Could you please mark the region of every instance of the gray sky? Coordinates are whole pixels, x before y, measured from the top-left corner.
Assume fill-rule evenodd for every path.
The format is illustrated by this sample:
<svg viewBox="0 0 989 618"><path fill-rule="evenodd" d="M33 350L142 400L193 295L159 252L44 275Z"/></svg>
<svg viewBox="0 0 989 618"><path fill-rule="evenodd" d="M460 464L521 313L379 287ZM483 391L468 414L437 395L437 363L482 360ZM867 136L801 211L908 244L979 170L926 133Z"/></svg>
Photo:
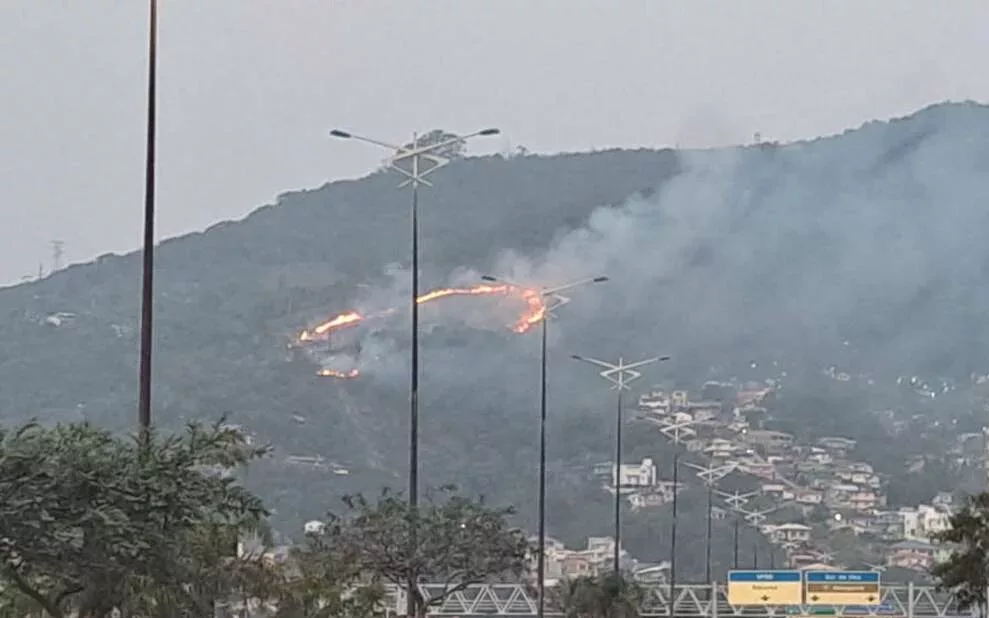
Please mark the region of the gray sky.
<svg viewBox="0 0 989 618"><path fill-rule="evenodd" d="M382 153L360 144L329 141L325 132L334 125L390 141L403 141L412 131L439 127L458 132L499 125L507 135L488 144L494 152L518 144L543 153L619 146L701 146L748 141L758 131L767 139L787 140L838 132L871 119L902 115L930 103L948 99L989 101L989 74L981 64L989 54L989 1L973 0L160 0L158 237L163 238L242 216L284 191L320 185L327 180L361 175L381 161ZM64 239L69 263L138 247L141 239L147 3L136 0L0 0L0 184L5 198L0 208L0 285L51 264L49 240Z"/></svg>

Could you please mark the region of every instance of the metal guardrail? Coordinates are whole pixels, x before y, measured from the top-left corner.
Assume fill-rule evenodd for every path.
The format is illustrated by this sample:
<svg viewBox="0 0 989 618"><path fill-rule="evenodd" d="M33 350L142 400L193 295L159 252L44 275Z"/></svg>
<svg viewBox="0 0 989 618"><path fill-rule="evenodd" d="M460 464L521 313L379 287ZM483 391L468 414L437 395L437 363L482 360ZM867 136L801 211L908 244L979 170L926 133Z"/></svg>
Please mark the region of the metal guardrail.
<svg viewBox="0 0 989 618"><path fill-rule="evenodd" d="M950 618L975 615L972 611L960 612L954 595L936 592L933 586L909 585L883 585L881 605L867 607L837 606L828 608L803 606L798 607L760 606L736 607L728 604L726 586L722 584L703 585L689 584L675 586L674 603L670 603L670 586L662 584L645 584L645 597L640 611L642 617L726 618L735 617L756 618L827 615L842 617L863 617ZM446 616L463 618L471 616L536 616L536 594L530 587L518 584L487 584L474 586L451 595L441 603L431 608L430 615L441 617ZM394 589L392 598L395 602L388 613L403 617L406 607L404 589ZM419 589L426 599L434 598L444 590L443 585L423 584ZM562 616L561 612L547 603L546 616Z"/></svg>

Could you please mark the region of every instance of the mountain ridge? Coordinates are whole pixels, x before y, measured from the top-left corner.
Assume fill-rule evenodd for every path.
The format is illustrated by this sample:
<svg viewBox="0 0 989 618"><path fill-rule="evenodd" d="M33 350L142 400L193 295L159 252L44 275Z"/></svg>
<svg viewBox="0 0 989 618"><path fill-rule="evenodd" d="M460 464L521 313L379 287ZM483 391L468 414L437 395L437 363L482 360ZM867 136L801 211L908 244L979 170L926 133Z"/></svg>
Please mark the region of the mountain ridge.
<svg viewBox="0 0 989 618"><path fill-rule="evenodd" d="M884 380L910 368L962 376L982 368L989 339L979 325L989 299L977 284L989 274L989 256L978 237L989 218L980 207L989 196L989 107L969 103L934 105L902 119L868 123L839 135L782 145L766 144L713 151L621 150L551 156L481 157L455 161L421 197L423 286L472 285L485 273L550 283L599 274L611 276L609 284L579 291L551 329L551 466L558 486L572 488L556 499L557 512L576 499L595 501L574 470L584 460L608 458L609 404L604 386L566 360L573 351L602 357L670 352L675 361L649 378L699 386L710 377L764 378L785 371L797 387L832 363ZM256 473L273 503L291 521L313 516L332 494L403 482L407 405L407 329L403 316L358 336L361 352L346 357L362 365L362 379L336 382L315 376L322 355L289 348L301 328L364 303L407 305L408 197L391 174L380 173L287 194L243 218L162 242L158 250L155 414L163 424L224 414L277 446L279 461ZM120 428L131 427L136 410L139 253L68 267L40 281L0 290L0 413L5 421L86 419ZM466 482L479 491L518 503L530 517L533 487L513 481L533 474L536 444L532 424L538 383L536 340L511 334L492 302L479 300L447 305L426 315L423 349L423 477ZM351 474L330 476L285 464L284 456L318 454ZM629 453L668 450L653 436L633 437ZM60 311L76 315L58 327L45 320Z"/></svg>

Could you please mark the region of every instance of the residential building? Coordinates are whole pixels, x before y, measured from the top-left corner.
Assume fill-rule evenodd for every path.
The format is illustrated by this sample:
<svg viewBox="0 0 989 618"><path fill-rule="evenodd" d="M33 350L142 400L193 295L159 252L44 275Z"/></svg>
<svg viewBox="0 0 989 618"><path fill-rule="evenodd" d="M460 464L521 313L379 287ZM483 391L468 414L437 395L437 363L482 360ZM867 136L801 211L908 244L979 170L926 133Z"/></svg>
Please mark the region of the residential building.
<svg viewBox="0 0 989 618"><path fill-rule="evenodd" d="M739 447L729 440L721 438L714 438L703 450L710 458L726 459L732 456Z"/></svg>
<svg viewBox="0 0 989 618"><path fill-rule="evenodd" d="M672 502L673 498L673 483L669 481L658 481L654 486L631 493L628 497L628 499L634 510L659 506ZM685 485L685 482L678 482L679 490L682 490Z"/></svg>
<svg viewBox="0 0 989 618"><path fill-rule="evenodd" d="M795 523L783 523L785 524L763 526L764 532L775 542L802 543L806 543L810 541L811 527L803 524Z"/></svg>
<svg viewBox="0 0 989 618"><path fill-rule="evenodd" d="M889 549L886 560L887 566L904 568L921 571L926 571L935 564L935 547L929 543L911 540L907 540L892 545Z"/></svg>
<svg viewBox="0 0 989 618"><path fill-rule="evenodd" d="M784 452L790 448L793 442L793 436L787 433L768 430L760 430L749 430L743 435L746 442L752 445L764 448L767 452L774 453L779 453Z"/></svg>
<svg viewBox="0 0 989 618"><path fill-rule="evenodd" d="M879 497L873 491L864 490L852 493L847 498L847 503L850 508L860 511L870 511L875 509L879 506L881 506Z"/></svg>
<svg viewBox="0 0 989 618"><path fill-rule="evenodd" d="M947 510L928 505L920 505L916 507L904 507L899 510L903 529L903 537L908 540L925 542L930 540L931 536L950 527L950 514Z"/></svg>
<svg viewBox="0 0 989 618"><path fill-rule="evenodd" d="M794 499L798 504L805 505L815 505L822 504L824 496L823 492L809 489L795 491Z"/></svg>
<svg viewBox="0 0 989 618"><path fill-rule="evenodd" d="M626 489L645 488L654 486L657 481L657 468L654 462L651 458L645 458L638 464L624 464L612 467L612 486L617 486L622 490Z"/></svg>

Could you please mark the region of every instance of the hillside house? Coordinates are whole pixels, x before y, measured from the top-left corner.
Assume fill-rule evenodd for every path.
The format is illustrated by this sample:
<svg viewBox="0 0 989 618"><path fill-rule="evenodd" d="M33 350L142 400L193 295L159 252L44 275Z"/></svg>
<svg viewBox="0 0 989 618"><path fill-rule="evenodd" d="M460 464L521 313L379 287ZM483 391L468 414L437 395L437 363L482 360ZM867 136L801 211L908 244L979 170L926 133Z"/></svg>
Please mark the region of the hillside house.
<svg viewBox="0 0 989 618"><path fill-rule="evenodd" d="M649 584L666 584L669 580L670 562L664 561L657 564L644 564L636 565L632 571L632 579L638 583Z"/></svg>
<svg viewBox="0 0 989 618"><path fill-rule="evenodd" d="M757 430L749 430L743 435L746 442L754 447L761 447L768 453L773 453L777 454L785 452L793 445L793 436L787 433L769 430Z"/></svg>
<svg viewBox="0 0 989 618"><path fill-rule="evenodd" d="M806 525L797 523L786 523L778 525L767 525L763 527L764 532L775 542L780 543L784 542L800 544L809 542L812 528Z"/></svg>
<svg viewBox="0 0 989 618"><path fill-rule="evenodd" d="M776 475L775 467L772 463L758 461L753 458L746 458L738 461L738 467L739 471L744 472L765 480L776 480Z"/></svg>
<svg viewBox="0 0 989 618"><path fill-rule="evenodd" d="M668 481L659 481L652 487L644 490L636 491L627 497L634 511L637 510L659 506L672 502L673 498L673 483ZM685 485L684 481L677 483L681 492Z"/></svg>
<svg viewBox="0 0 989 618"><path fill-rule="evenodd" d="M873 492L868 490L855 492L848 496L847 501L849 507L858 511L871 511L882 505L879 496Z"/></svg>
<svg viewBox="0 0 989 618"><path fill-rule="evenodd" d="M734 455L739 447L731 441L721 438L714 438L702 451L711 458L726 459Z"/></svg>
<svg viewBox="0 0 989 618"><path fill-rule="evenodd" d="M935 564L935 547L928 543L918 541L908 540L891 545L887 553L886 566L903 568L920 571L926 571Z"/></svg>
<svg viewBox="0 0 989 618"><path fill-rule="evenodd" d="M795 495L794 491L787 486L781 483L765 483L760 488L761 493L774 499L780 501L785 501L794 499Z"/></svg>
<svg viewBox="0 0 989 618"><path fill-rule="evenodd" d="M898 511L878 511L873 517L867 528L867 532L884 540L896 540L904 538L904 526L903 519Z"/></svg>
<svg viewBox="0 0 989 618"><path fill-rule="evenodd" d="M808 505L812 506L821 504L823 503L824 495L821 491L812 490L806 489L808 490L800 490L796 491L794 500L801 505Z"/></svg>
<svg viewBox="0 0 989 618"><path fill-rule="evenodd" d="M663 415L669 414L671 407L671 402L670 398L665 391L659 390L655 390L647 394L642 395L639 399L639 406L640 410L657 413Z"/></svg>
<svg viewBox="0 0 989 618"><path fill-rule="evenodd" d="M826 491L824 495L824 501L827 506L834 508L852 508L849 502L849 498L860 491L860 488L856 485L844 483L838 483L830 486Z"/></svg>
<svg viewBox="0 0 989 618"><path fill-rule="evenodd" d="M645 458L638 464L624 464L612 467L612 487L616 486L621 490L653 487L657 481L657 468L654 462L651 458Z"/></svg>
<svg viewBox="0 0 989 618"><path fill-rule="evenodd" d="M902 521L903 537L908 540L927 542L933 534L950 528L950 513L946 510L929 505L920 505L916 507L904 507L899 510L899 515Z"/></svg>
<svg viewBox="0 0 989 618"><path fill-rule="evenodd" d="M720 402L712 401L700 401L696 402L690 402L687 407L691 415L695 421L700 422L710 421L717 418L721 412L721 406Z"/></svg>
<svg viewBox="0 0 989 618"><path fill-rule="evenodd" d="M675 390L671 392L670 397L671 403L674 409L681 410L686 408L689 403L689 393L684 390Z"/></svg>
<svg viewBox="0 0 989 618"><path fill-rule="evenodd" d="M811 447L810 451L806 456L805 460L822 466L825 466L833 464L834 458L828 450L820 447Z"/></svg>
<svg viewBox="0 0 989 618"><path fill-rule="evenodd" d="M832 453L835 457L843 458L856 447L856 441L852 439L841 437L823 437L817 440L818 445Z"/></svg>

